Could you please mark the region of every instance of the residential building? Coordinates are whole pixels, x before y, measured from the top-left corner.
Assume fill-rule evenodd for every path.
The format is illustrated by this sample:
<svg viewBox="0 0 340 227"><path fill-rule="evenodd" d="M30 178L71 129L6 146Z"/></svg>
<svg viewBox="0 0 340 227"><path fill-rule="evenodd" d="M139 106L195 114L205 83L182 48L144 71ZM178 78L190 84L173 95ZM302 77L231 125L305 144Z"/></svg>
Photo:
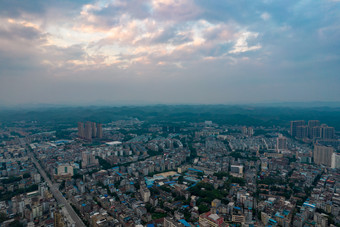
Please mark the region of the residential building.
<svg viewBox="0 0 340 227"><path fill-rule="evenodd" d="M305 125L305 121L303 120L297 120L295 121L291 121L291 127L290 132L292 137L296 137L297 135L297 127Z"/></svg>
<svg viewBox="0 0 340 227"><path fill-rule="evenodd" d="M314 146L313 159L314 157L314 163L321 165L325 165L326 166L331 167L332 161L332 157L334 150L334 148L329 146L324 146L316 144Z"/></svg>

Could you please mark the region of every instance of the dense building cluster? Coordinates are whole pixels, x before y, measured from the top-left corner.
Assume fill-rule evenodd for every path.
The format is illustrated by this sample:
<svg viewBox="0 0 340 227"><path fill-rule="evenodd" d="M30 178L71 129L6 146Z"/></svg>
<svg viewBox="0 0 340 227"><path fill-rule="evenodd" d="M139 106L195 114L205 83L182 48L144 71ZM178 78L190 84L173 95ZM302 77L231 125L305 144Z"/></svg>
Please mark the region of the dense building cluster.
<svg viewBox="0 0 340 227"><path fill-rule="evenodd" d="M0 150L1 181L0 186L0 211L3 225L17 224L27 226L167 226L297 226L321 226L340 225L340 168L339 140L334 128L320 124L317 120L309 121L307 126L303 121L291 121L291 128L235 125L219 125L209 120L204 122L152 123L135 119L113 121L104 125L92 122L78 123L78 127L71 126L63 131L67 133L67 138L61 139L57 132L45 129L42 125L38 133L36 123L27 123L21 122L15 127L1 127L0 135L11 134L12 136L2 140Z"/></svg>
<svg viewBox="0 0 340 227"><path fill-rule="evenodd" d="M85 127L83 122L78 122L78 134L79 138L80 138L88 140L92 140L94 138L102 138L103 134L102 125L101 123L97 123L88 121L86 122L85 123Z"/></svg>

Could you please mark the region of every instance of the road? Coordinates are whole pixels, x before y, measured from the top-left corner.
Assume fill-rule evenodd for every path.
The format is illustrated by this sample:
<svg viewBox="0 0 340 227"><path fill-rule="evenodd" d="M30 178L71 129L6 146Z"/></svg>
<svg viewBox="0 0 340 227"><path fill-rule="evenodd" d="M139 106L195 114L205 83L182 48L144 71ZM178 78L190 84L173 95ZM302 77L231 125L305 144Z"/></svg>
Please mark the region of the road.
<svg viewBox="0 0 340 227"><path fill-rule="evenodd" d="M54 185L40 165L31 153L30 155L31 159L38 169L38 170L45 180L50 188L51 191L54 196L59 204L63 204L65 207L69 215L75 224L76 227L85 227L85 225L74 210L63 196L62 194L56 186Z"/></svg>

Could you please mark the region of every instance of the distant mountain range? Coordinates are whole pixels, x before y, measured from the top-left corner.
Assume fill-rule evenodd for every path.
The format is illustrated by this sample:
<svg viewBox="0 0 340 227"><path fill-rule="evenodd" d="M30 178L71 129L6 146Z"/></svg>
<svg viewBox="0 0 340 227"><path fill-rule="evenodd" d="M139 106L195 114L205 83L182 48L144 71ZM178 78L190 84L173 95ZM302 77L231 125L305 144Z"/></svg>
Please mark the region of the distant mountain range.
<svg viewBox="0 0 340 227"><path fill-rule="evenodd" d="M288 127L291 120L320 120L321 123L325 123L336 128L336 130L340 130L340 106L335 105L331 106L327 106L320 103L312 105L302 105L283 103L275 105L252 104L244 105L162 105L134 106L130 105L126 106L73 106L51 105L22 106L0 110L0 121L6 123L17 121L36 121L45 124L52 124L57 125L62 124L76 126L78 121L94 121L104 123L111 122L117 120L136 118L149 123L177 123L202 122L209 120L219 124L258 126L272 126L274 125Z"/></svg>

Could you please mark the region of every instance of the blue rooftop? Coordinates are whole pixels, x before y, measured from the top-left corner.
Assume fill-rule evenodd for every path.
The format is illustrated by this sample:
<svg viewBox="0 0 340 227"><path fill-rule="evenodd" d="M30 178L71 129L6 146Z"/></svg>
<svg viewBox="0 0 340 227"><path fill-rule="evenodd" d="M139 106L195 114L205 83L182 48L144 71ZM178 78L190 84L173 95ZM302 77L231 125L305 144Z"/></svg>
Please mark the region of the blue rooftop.
<svg viewBox="0 0 340 227"><path fill-rule="evenodd" d="M188 168L188 170L199 172L203 173L203 171L201 170L196 169L192 168Z"/></svg>
<svg viewBox="0 0 340 227"><path fill-rule="evenodd" d="M278 222L273 219L269 219L270 222L276 223Z"/></svg>
<svg viewBox="0 0 340 227"><path fill-rule="evenodd" d="M187 190L197 185L197 183L194 184L187 188L185 189Z"/></svg>
<svg viewBox="0 0 340 227"><path fill-rule="evenodd" d="M311 204L307 202L305 202L304 201L303 206L307 206L313 208L317 207L314 205L316 204Z"/></svg>
<svg viewBox="0 0 340 227"><path fill-rule="evenodd" d="M190 227L190 224L186 221L184 219L180 219L179 222L183 224L184 226L189 227Z"/></svg>
<svg viewBox="0 0 340 227"><path fill-rule="evenodd" d="M286 210L284 210L283 213L284 215L288 215L290 212Z"/></svg>
<svg viewBox="0 0 340 227"><path fill-rule="evenodd" d="M275 215L275 216L280 218L284 218L278 211Z"/></svg>

